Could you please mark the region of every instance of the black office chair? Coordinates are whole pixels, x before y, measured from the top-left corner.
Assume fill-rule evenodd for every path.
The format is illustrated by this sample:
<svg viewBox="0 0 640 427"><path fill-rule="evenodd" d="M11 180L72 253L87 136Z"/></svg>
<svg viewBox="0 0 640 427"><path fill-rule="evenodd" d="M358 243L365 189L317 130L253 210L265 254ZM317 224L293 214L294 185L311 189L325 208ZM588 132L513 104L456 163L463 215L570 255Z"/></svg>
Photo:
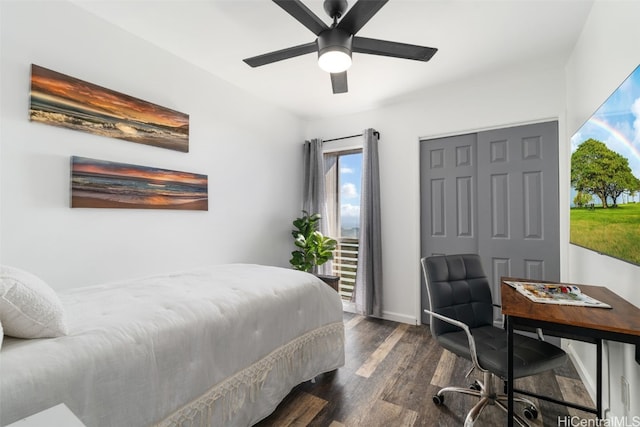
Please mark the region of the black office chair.
<svg viewBox="0 0 640 427"><path fill-rule="evenodd" d="M493 325L493 303L489 284L483 270L480 258L475 254L464 254L425 257L421 261L431 310L425 310L430 316L430 329L433 337L446 349L473 362L472 366L467 375L475 368L483 372L483 382L477 381L469 388L457 387L444 387L432 399L437 404L444 404L444 393L455 392L478 396L481 400L468 412L464 426L471 427L487 404L496 404L507 413L507 396L494 391L494 374L503 380L507 380L507 334L505 330ZM521 335L515 333L513 354L515 379L536 374L562 366L568 357L565 352L556 346L541 340ZM513 401L525 403L524 416L530 419L537 418L538 410L530 400L518 397ZM520 415L514 415L514 421L523 426L529 425Z"/></svg>

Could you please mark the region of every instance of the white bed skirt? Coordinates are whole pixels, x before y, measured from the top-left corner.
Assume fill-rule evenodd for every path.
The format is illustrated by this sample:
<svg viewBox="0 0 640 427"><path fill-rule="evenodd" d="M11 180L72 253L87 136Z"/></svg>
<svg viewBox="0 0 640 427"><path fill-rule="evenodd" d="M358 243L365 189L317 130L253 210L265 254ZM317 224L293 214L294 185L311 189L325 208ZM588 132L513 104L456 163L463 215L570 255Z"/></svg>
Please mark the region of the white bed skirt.
<svg viewBox="0 0 640 427"><path fill-rule="evenodd" d="M196 400L186 405L155 426L159 427L250 426L269 415L283 398L298 384L311 379L320 373L331 371L344 364L344 326L342 322L322 327L308 333L279 348L266 357L217 385Z"/></svg>

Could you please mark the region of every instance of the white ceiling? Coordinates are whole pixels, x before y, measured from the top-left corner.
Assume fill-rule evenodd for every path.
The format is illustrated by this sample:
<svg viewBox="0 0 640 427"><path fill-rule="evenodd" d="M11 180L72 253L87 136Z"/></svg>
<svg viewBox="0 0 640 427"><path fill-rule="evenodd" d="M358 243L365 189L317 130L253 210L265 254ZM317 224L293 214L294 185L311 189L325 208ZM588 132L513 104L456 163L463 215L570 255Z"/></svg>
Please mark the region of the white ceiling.
<svg viewBox="0 0 640 427"><path fill-rule="evenodd" d="M317 54L310 54L256 68L249 67L241 59L313 41L315 36L273 2L265 0L71 0L81 7L255 95L281 107L303 118L327 117L373 109L394 99L431 86L466 78L476 74L550 58L566 58L575 44L594 0L391 0L359 31L360 36L435 47L439 49L430 62L423 62L361 54L353 54L353 64L348 73L349 93L333 95L329 75L317 67ZM329 25L330 20L323 10L321 0L302 0L306 5Z"/></svg>

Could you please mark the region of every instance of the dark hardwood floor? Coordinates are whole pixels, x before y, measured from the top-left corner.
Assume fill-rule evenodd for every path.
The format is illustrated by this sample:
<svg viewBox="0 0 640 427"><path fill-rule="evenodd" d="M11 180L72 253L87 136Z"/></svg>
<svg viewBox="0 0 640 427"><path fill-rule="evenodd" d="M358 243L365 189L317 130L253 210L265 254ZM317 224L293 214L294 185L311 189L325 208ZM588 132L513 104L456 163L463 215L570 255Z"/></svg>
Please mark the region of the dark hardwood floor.
<svg viewBox="0 0 640 427"><path fill-rule="evenodd" d="M447 394L444 405L438 406L432 402L432 396L442 387L448 385L466 386L476 379L481 379L481 373L474 371L468 379L464 377L471 363L441 348L432 338L427 327L402 324L378 319L371 319L345 313L346 362L344 367L317 377L314 382L306 382L294 388L272 415L259 423L258 427L313 426L321 427L364 426L368 427L433 426L463 426L467 411L478 401L475 397L458 394ZM593 404L573 365L569 361L563 369L516 381L516 387L590 406ZM593 415L534 399L540 411L538 419L530 422L534 426L558 426L558 417L576 416L589 420ZM485 408L475 426L506 426L506 414L495 405Z"/></svg>

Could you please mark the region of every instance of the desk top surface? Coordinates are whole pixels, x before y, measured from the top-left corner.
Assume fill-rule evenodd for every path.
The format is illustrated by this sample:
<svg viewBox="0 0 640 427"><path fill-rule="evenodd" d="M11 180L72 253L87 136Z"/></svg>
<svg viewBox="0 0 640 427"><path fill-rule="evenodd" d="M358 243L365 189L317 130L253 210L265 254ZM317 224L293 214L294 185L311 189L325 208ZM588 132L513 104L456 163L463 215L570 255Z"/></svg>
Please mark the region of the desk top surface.
<svg viewBox="0 0 640 427"><path fill-rule="evenodd" d="M569 325L610 332L615 332L630 335L640 336L640 309L616 294L606 287L578 284L581 290L585 294L610 305L612 309L590 307L537 303L530 300L510 286L504 283L504 280L536 282L536 280L506 277L502 277L501 292L502 311L504 315L549 322L564 325ZM558 283L546 281L544 283Z"/></svg>

